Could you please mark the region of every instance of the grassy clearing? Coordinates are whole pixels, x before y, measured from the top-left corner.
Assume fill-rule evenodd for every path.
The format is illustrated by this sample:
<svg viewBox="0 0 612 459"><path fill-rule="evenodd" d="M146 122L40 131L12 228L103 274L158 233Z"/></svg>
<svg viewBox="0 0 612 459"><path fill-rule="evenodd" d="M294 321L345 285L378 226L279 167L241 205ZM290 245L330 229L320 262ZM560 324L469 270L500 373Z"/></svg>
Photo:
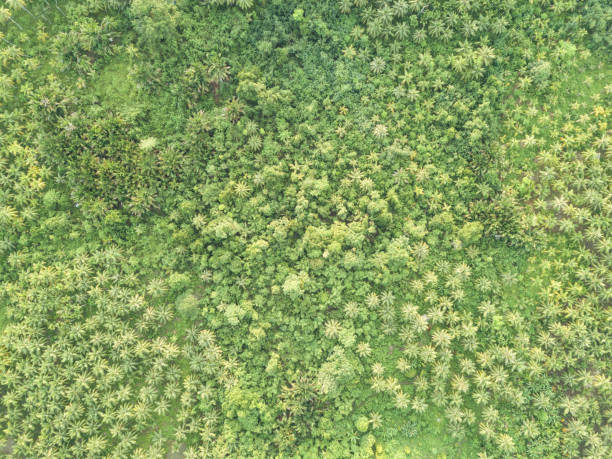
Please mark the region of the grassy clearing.
<svg viewBox="0 0 612 459"><path fill-rule="evenodd" d="M105 107L124 112L137 111L145 105L140 103L138 95L138 90L130 74L130 64L128 60L122 57L118 57L110 60L97 74L94 78L93 86L91 90L99 99L101 104Z"/></svg>

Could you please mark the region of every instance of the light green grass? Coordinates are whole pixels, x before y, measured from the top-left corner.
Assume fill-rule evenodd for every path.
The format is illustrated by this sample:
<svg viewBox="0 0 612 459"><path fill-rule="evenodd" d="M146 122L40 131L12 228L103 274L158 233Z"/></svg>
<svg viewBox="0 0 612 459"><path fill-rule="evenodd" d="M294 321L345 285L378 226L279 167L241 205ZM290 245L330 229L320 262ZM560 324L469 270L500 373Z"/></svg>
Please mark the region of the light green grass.
<svg viewBox="0 0 612 459"><path fill-rule="evenodd" d="M138 112L142 105L139 100L138 94L138 90L130 75L130 64L127 59L121 58L116 58L111 60L101 69L97 73L93 78L93 86L90 90L99 98L101 105L107 108L120 111L127 114L134 114Z"/></svg>
<svg viewBox="0 0 612 459"><path fill-rule="evenodd" d="M441 411L432 408L418 417L418 423L416 427L416 435L406 438L406 432L401 430L396 438L386 441L379 441L383 451L377 455L381 458L392 459L448 459L475 458L479 451L474 438L469 434L461 440L453 438ZM401 426L406 424L406 420L396 419L396 423Z"/></svg>

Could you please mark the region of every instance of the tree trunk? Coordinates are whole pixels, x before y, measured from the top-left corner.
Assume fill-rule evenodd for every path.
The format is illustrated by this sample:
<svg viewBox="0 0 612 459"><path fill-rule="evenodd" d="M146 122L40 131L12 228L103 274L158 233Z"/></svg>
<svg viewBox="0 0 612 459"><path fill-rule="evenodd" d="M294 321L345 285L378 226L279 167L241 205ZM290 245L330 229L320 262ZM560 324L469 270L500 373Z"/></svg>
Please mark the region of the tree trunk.
<svg viewBox="0 0 612 459"><path fill-rule="evenodd" d="M215 82L212 83L213 93L216 106L217 105L219 104L219 96L218 94L219 84Z"/></svg>

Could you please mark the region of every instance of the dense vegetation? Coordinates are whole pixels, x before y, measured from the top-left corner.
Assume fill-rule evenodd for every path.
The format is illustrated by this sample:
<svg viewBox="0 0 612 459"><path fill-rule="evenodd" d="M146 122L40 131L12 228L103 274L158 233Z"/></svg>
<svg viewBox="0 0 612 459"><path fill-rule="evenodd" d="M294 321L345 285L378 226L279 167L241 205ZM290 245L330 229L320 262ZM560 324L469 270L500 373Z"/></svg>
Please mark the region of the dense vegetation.
<svg viewBox="0 0 612 459"><path fill-rule="evenodd" d="M19 458L295 457L458 458L608 458L612 456L612 254L611 35L612 7L604 0L35 0L5 0L0 8L0 437L0 452Z"/></svg>

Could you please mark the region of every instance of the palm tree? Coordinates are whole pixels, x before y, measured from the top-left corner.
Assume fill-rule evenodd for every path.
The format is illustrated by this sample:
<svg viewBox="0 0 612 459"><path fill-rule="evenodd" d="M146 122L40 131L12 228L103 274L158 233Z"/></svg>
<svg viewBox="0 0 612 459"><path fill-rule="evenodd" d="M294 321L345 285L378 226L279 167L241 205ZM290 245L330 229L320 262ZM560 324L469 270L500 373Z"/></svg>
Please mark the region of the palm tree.
<svg viewBox="0 0 612 459"><path fill-rule="evenodd" d="M400 409L404 409L408 407L409 405L409 396L406 394L402 392L404 391L399 390L395 395L395 406Z"/></svg>
<svg viewBox="0 0 612 459"><path fill-rule="evenodd" d="M338 337L340 333L342 330L342 328L340 324L337 320L332 319L328 321L327 321L325 325L325 330L324 332L325 336L331 339Z"/></svg>
<svg viewBox="0 0 612 459"><path fill-rule="evenodd" d="M385 291L381 296L380 301L383 306L392 306L395 300L395 298L392 292L388 291Z"/></svg>
<svg viewBox="0 0 612 459"><path fill-rule="evenodd" d="M371 354L371 349L370 345L366 342L362 342L357 345L357 354L362 357L366 357Z"/></svg>
<svg viewBox="0 0 612 459"><path fill-rule="evenodd" d="M504 16L500 16L493 21L491 25L491 29L495 35L500 35L505 32L507 24L507 20Z"/></svg>
<svg viewBox="0 0 612 459"><path fill-rule="evenodd" d="M455 389L456 390L461 393L466 393L469 389L469 383L466 378L461 375L455 375L452 382L452 385Z"/></svg>
<svg viewBox="0 0 612 459"><path fill-rule="evenodd" d="M496 57L495 52L494 54L494 49L488 46L484 45L483 46L479 48L476 52L476 54L485 66L488 66Z"/></svg>
<svg viewBox="0 0 612 459"><path fill-rule="evenodd" d="M489 399L489 394L487 391L483 390L479 390L475 392L472 394L473 401L479 405L483 405L487 403Z"/></svg>
<svg viewBox="0 0 612 459"><path fill-rule="evenodd" d="M513 438L507 434L503 433L498 435L496 439L499 447L502 452L506 453L510 453L514 451L516 447Z"/></svg>
<svg viewBox="0 0 612 459"><path fill-rule="evenodd" d="M438 38L443 34L445 28L444 23L442 19L437 19L433 21L432 22L429 27L429 31L431 36Z"/></svg>
<svg viewBox="0 0 612 459"><path fill-rule="evenodd" d="M412 409L413 409L418 413L423 413L427 408L427 404L423 399L419 397L415 397L412 402L411 405Z"/></svg>
<svg viewBox="0 0 612 459"><path fill-rule="evenodd" d="M208 76L208 80L209 84L213 87L213 92L215 99L216 103L218 103L218 91L222 84L229 79L229 71L230 67L218 59L214 59L208 66L207 72Z"/></svg>
<svg viewBox="0 0 612 459"><path fill-rule="evenodd" d="M371 412L369 421L372 425L372 428L375 429L379 428L382 424L382 416L375 412Z"/></svg>
<svg viewBox="0 0 612 459"><path fill-rule="evenodd" d="M414 32L413 37L414 41L418 43L422 43L426 41L427 37L427 32L423 29L419 29Z"/></svg>
<svg viewBox="0 0 612 459"><path fill-rule="evenodd" d="M407 39L410 33L410 28L408 24L408 23L403 22L394 26L394 32L395 38L399 40L403 40Z"/></svg>
<svg viewBox="0 0 612 459"><path fill-rule="evenodd" d="M370 67L373 73L378 74L382 73L386 65L385 60L381 57L375 57L370 63Z"/></svg>
<svg viewBox="0 0 612 459"><path fill-rule="evenodd" d="M421 261L425 259L427 256L429 252L429 247L427 243L423 241L421 241L414 246L412 250L413 250L413 254L417 260Z"/></svg>
<svg viewBox="0 0 612 459"><path fill-rule="evenodd" d="M481 422L479 426L479 430L480 434L486 438L491 438L495 436L495 432L492 426L487 422Z"/></svg>
<svg viewBox="0 0 612 459"><path fill-rule="evenodd" d="M435 345L438 346L443 347L449 347L452 340L452 335L445 330L441 329L434 332L432 336L432 340Z"/></svg>
<svg viewBox="0 0 612 459"><path fill-rule="evenodd" d="M380 300L375 292L371 292L366 299L366 303L369 308L372 309L376 308L378 305Z"/></svg>
<svg viewBox="0 0 612 459"><path fill-rule="evenodd" d="M345 315L349 318L353 318L357 317L360 313L361 309L358 304L354 301L350 301L345 304L344 311Z"/></svg>
<svg viewBox="0 0 612 459"><path fill-rule="evenodd" d="M352 5L352 0L340 0L339 3L339 8L342 13L350 13Z"/></svg>
<svg viewBox="0 0 612 459"><path fill-rule="evenodd" d="M228 104L225 109L225 111L229 119L234 123L238 122L244 112L244 106L238 98L234 97Z"/></svg>
<svg viewBox="0 0 612 459"><path fill-rule="evenodd" d="M252 7L254 3L254 1L252 0L236 0L236 3L242 10L246 10Z"/></svg>

